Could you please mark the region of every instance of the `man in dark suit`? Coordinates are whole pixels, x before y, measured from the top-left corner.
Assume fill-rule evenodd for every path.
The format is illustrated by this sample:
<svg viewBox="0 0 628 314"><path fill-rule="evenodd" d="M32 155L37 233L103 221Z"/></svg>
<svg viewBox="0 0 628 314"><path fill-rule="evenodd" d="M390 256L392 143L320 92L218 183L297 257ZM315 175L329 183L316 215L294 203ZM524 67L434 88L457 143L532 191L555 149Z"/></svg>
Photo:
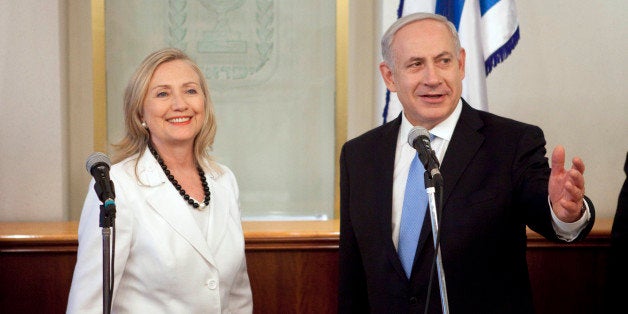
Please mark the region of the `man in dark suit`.
<svg viewBox="0 0 628 314"><path fill-rule="evenodd" d="M624 299L628 294L628 198L628 154L627 152L624 168L624 172L626 176L618 198L617 207L612 227L611 236L611 245L609 257L609 261L607 283L606 304L608 313L618 313L625 312L626 306L626 300Z"/></svg>
<svg viewBox="0 0 628 314"><path fill-rule="evenodd" d="M551 171L546 156L543 132L537 127L473 109L460 97L464 75L465 50L461 48L454 26L439 15L417 13L400 19L390 27L382 39L383 60L379 69L389 90L397 93L404 112L396 119L347 142L343 147L340 159L341 216L340 245L339 313L419 313L426 307L427 291L434 250L429 211L425 211L420 230L411 246L416 249L408 267L398 253L404 228L403 224L406 181L416 152L407 142L408 133L413 126L422 126L435 136L432 145L441 164L440 170L444 181L442 213L439 219L441 234L440 242L448 297L448 307L452 313L531 313L533 309L526 259L526 225L549 239L570 242L586 236L594 222L593 204L584 198L584 163L578 158L574 158L572 169L564 169L565 153L560 145L553 151ZM435 275L428 307L430 313L442 312L438 281Z"/></svg>

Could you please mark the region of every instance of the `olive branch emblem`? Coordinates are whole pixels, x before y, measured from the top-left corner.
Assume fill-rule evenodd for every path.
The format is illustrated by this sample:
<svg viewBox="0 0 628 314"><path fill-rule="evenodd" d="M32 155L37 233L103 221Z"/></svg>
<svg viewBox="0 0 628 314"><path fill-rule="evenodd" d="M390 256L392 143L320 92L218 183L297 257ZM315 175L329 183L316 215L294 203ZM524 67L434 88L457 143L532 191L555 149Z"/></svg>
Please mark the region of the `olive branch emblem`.
<svg viewBox="0 0 628 314"><path fill-rule="evenodd" d="M255 0L255 36L252 43L255 48L253 55L257 55L259 58L247 58L248 64L235 65L217 64L207 64L203 66L205 74L209 78L219 78L230 80L239 80L244 79L260 71L269 61L274 50L274 46L273 39L275 34L273 24L275 22L274 9L274 0ZM168 24L168 34L167 41L170 46L178 48L185 51L188 47L188 42L186 38L188 34L188 29L186 25L188 21L188 5L187 0L169 0Z"/></svg>
<svg viewBox="0 0 628 314"><path fill-rule="evenodd" d="M169 0L169 12L168 16L169 28L169 40L168 42L171 47L175 47L184 50L187 48L187 42L184 41L187 33L187 28L185 27L185 23L187 19L186 6L187 8L187 0Z"/></svg>

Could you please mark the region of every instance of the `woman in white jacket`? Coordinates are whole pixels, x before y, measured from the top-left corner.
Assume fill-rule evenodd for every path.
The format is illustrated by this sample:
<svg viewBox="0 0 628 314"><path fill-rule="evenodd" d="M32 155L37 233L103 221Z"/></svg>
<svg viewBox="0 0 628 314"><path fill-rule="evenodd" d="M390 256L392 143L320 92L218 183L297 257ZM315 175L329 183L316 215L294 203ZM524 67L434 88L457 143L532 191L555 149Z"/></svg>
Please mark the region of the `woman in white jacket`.
<svg viewBox="0 0 628 314"><path fill-rule="evenodd" d="M213 161L209 154L216 130L215 118L206 81L198 66L184 52L169 48L154 52L143 61L127 85L124 98L126 136L116 147L117 151L110 173L116 192L115 253L111 312L116 313L252 313L252 297L246 265L238 199L238 188L234 175L228 168ZM102 261L102 237L99 225L100 202L93 188L92 179L80 220L78 255L68 302L68 313L101 313L103 308Z"/></svg>

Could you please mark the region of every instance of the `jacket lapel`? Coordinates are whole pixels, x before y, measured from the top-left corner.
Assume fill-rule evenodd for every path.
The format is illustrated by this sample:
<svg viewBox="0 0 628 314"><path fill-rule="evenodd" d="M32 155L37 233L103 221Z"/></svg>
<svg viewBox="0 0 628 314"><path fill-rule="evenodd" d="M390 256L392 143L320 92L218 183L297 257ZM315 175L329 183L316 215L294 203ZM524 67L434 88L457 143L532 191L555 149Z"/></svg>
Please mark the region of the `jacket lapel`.
<svg viewBox="0 0 628 314"><path fill-rule="evenodd" d="M171 185L155 159L147 149L139 160L138 167L138 174L140 181L149 188L146 194L146 201L152 209L166 221L177 234L194 247L197 252L212 265L216 264L209 250L206 239L201 233L195 220L189 212L180 210L181 206L181 202L180 197L176 191Z"/></svg>
<svg viewBox="0 0 628 314"><path fill-rule="evenodd" d="M398 117L383 127L381 141L378 142L376 147L381 147L378 151L378 163L382 167L376 171L378 175L373 182L381 182L382 191L378 195L376 208L381 208L379 219L382 222L381 227L382 232L381 237L385 243L385 253L388 257L389 261L400 277L407 281L406 275L392 240L392 192L394 172L394 166L397 140L401 122L401 113Z"/></svg>
<svg viewBox="0 0 628 314"><path fill-rule="evenodd" d="M223 185L221 181L209 175L212 172L205 168L205 176L210 188L211 195L211 199L208 210L210 211L210 220L208 230L207 228L206 242L211 251L211 256L216 255L221 243L227 232L229 224L229 213L233 206L239 206L232 201L236 199L232 194L233 192L227 187Z"/></svg>
<svg viewBox="0 0 628 314"><path fill-rule="evenodd" d="M377 163L379 168L375 170L376 178L376 182L382 182L381 188L381 193L378 193L376 208L384 209L378 212L382 215L379 218L382 223L382 230L389 240L390 245L394 251L394 246L391 239L392 231L391 223L392 217L392 192L396 146L397 137L401 121L401 115L383 128L382 137L375 147L379 147Z"/></svg>
<svg viewBox="0 0 628 314"><path fill-rule="evenodd" d="M449 197L456 187L457 183L464 171L469 165L485 139L484 135L479 132L479 129L483 127L483 123L478 114L476 109L471 108L463 99L463 108L457 124L443 160L441 168L444 184L443 208L445 208Z"/></svg>
<svg viewBox="0 0 628 314"><path fill-rule="evenodd" d="M457 123L451 140L449 144L443 161L440 168L444 183L443 196L443 212L445 212L447 201L464 171L468 167L484 140L484 136L477 131L484 125L476 110L472 108L463 100L463 108L459 119ZM413 274L415 273L414 269L419 263L416 262L418 258L426 258L425 246L429 245L433 247L433 242L431 220L430 212L428 207L421 231L413 268ZM440 227L440 219L438 222Z"/></svg>

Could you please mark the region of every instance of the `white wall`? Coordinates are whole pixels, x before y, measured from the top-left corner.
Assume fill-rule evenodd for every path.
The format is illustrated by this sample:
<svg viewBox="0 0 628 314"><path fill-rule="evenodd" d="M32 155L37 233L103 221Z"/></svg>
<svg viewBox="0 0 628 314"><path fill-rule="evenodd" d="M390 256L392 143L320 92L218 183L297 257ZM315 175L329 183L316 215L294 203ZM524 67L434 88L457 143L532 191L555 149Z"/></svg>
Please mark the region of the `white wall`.
<svg viewBox="0 0 628 314"><path fill-rule="evenodd" d="M594 1L546 0L517 1L521 39L510 57L496 68L488 77L489 111L540 126L544 130L549 152L558 144L564 145L568 156L579 155L585 162L586 194L593 199L599 217L612 217L616 209L619 192L625 178L623 167L628 149L628 113L626 80L628 41L628 2L621 0Z"/></svg>
<svg viewBox="0 0 628 314"><path fill-rule="evenodd" d="M0 1L0 109L1 124L0 129L0 221L42 220L61 220L67 218L68 193L67 113L66 43L65 13L61 1L45 0Z"/></svg>

